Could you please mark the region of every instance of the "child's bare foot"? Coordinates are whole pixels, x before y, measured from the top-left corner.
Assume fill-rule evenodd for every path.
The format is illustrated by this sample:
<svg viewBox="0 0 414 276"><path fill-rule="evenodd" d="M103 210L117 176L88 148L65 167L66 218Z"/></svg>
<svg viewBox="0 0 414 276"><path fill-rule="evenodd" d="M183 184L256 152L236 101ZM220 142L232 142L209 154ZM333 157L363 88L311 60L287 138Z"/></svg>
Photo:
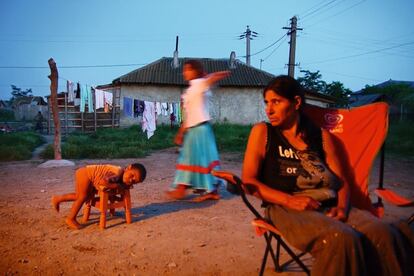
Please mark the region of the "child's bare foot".
<svg viewBox="0 0 414 276"><path fill-rule="evenodd" d="M58 212L59 212L60 206L59 207L59 202L58 202L56 197L54 196L53 195L51 202L54 209Z"/></svg>
<svg viewBox="0 0 414 276"><path fill-rule="evenodd" d="M191 201L196 202L201 202L207 200L218 200L220 199L220 195L216 192L210 192L212 193L208 193L195 198Z"/></svg>
<svg viewBox="0 0 414 276"><path fill-rule="evenodd" d="M82 227L76 220L67 218L66 217L65 221L68 226L73 229L78 230L82 228Z"/></svg>
<svg viewBox="0 0 414 276"><path fill-rule="evenodd" d="M176 189L169 191L166 192L167 195L172 198L177 199L182 199L185 195L186 185L179 184Z"/></svg>

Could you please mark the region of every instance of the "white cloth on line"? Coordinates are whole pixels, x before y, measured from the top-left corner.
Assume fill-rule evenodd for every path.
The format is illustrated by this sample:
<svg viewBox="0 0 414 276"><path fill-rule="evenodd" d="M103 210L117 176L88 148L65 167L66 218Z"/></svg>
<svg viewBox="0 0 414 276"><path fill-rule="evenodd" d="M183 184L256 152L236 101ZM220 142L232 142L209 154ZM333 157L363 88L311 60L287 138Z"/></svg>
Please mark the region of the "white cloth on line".
<svg viewBox="0 0 414 276"><path fill-rule="evenodd" d="M147 137L148 139L152 137L153 136L156 129L156 123L155 106L154 102L151 102L145 101L145 108L143 114L142 124L142 128L143 132L147 131Z"/></svg>

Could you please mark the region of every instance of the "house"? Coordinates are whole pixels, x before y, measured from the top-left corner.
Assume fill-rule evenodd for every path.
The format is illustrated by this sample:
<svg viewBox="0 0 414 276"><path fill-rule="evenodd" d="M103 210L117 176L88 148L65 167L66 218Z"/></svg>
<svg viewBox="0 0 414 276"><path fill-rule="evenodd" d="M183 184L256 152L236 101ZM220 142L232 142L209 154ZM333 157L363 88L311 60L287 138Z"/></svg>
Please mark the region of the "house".
<svg viewBox="0 0 414 276"><path fill-rule="evenodd" d="M355 107L364 105L380 101L384 101L390 104L389 113L392 118L402 118L406 116L413 118L413 110L407 104L406 100L391 100L392 96L381 93L366 93L365 89L363 89L358 91L351 94L349 99L349 103L350 107ZM414 81L399 81L390 79L390 80L371 86L375 88L383 88L394 85L399 85L406 86L414 90ZM409 97L412 99L414 98L414 94Z"/></svg>
<svg viewBox="0 0 414 276"><path fill-rule="evenodd" d="M251 124L266 119L262 98L262 92L264 88L274 75L246 64L235 58L233 51L229 59L197 58L191 58L199 60L203 65L207 73L225 70L231 70L231 76L222 80L212 89L213 93L209 103L211 117L214 122L226 122L238 124ZM127 126L140 122L141 118L123 115L125 97L138 100L145 101L172 103L178 103L187 85L182 76L182 69L184 62L190 58L180 58L176 57L163 57L143 67L132 71L113 80L111 84L101 85L96 88L112 91L119 91L120 95L121 115L120 126ZM309 103L321 106L326 106L334 102L331 97L310 91L306 96ZM157 116L157 123L169 123L169 119L165 116Z"/></svg>
<svg viewBox="0 0 414 276"><path fill-rule="evenodd" d="M14 100L13 101L12 106L16 120L33 120L40 110L44 117L47 117L48 108L47 104L43 97L39 96L23 96L25 97L20 97Z"/></svg>

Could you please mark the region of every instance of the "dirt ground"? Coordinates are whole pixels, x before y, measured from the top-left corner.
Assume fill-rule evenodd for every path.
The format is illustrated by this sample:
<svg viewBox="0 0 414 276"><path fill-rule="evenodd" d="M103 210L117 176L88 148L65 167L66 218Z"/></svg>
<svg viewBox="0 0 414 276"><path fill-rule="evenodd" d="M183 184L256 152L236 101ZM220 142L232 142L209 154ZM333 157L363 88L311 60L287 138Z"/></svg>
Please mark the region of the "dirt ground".
<svg viewBox="0 0 414 276"><path fill-rule="evenodd" d="M174 201L167 198L164 194L173 180L175 163L177 155L173 149L160 151L142 159L102 160L74 160L76 165L71 167L39 168L43 160L5 163L0 165L0 186L3 191L0 197L0 275L257 275L264 248L264 241L262 237L257 237L250 223L252 216L242 203L240 198L221 189L222 199L218 201L197 203L186 201ZM98 213L94 208L89 223L82 230L71 230L64 224L64 219L70 208L71 203L62 203L60 213L55 212L50 205L51 195L72 192L75 169L87 164L104 163L123 165L136 161L144 164L148 172L145 182L135 186L132 191L133 223L125 224L123 210L118 210L114 217L108 218L107 229L100 230L98 224ZM413 175L414 161L386 160L385 181L407 197L414 198L414 179ZM222 168L240 174L241 166L241 155L225 154L222 157ZM406 217L413 209L405 209L386 206L387 218ZM281 275L305 275L295 266L290 266L288 272ZM265 275L276 275L269 260ZM378 180L376 171L372 176L373 181ZM259 208L260 202L254 200L255 205Z"/></svg>

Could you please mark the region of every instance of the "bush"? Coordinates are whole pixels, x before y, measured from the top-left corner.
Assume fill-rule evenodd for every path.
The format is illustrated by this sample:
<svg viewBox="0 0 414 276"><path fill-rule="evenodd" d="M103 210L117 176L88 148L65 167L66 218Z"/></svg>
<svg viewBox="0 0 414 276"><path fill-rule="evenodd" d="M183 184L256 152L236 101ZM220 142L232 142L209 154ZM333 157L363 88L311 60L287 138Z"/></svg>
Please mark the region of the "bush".
<svg viewBox="0 0 414 276"><path fill-rule="evenodd" d="M0 156L0 161L5 161L26 160L31 158L33 150L45 142L43 137L36 133L28 131L29 132L20 132L8 133L0 134L0 149L1 147Z"/></svg>

